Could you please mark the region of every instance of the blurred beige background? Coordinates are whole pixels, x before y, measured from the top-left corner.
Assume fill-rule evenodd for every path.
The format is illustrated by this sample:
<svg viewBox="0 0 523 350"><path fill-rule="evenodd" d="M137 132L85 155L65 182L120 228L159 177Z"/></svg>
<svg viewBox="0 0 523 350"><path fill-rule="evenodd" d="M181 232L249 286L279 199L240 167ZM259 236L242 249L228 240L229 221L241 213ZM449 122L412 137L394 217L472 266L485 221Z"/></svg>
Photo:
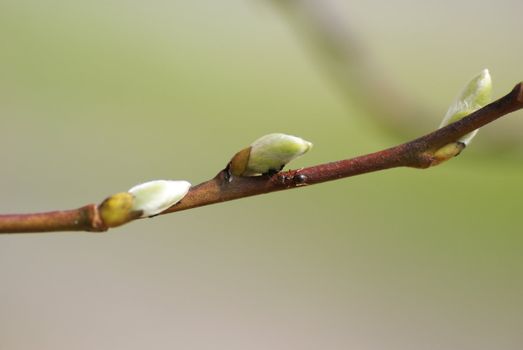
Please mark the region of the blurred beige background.
<svg viewBox="0 0 523 350"><path fill-rule="evenodd" d="M0 237L0 349L437 349L521 349L523 316L523 240L520 220L523 189L522 112L485 127L461 157L431 170L398 169L301 189L260 196L137 222L103 234L62 233ZM4 0L0 2L0 156L2 160L0 213L12 213L74 208L154 178L186 179L196 184L215 175L235 152L266 132L284 132L314 141L314 150L292 164L294 168L368 153L406 140L384 132L374 120L347 102L282 14L268 1L36 1ZM523 43L520 39L522 2L443 1L436 2L321 1L334 6L385 73L412 99L435 111L423 123L426 133L436 127L460 88L482 68L488 67L493 77L495 98L507 93L522 78ZM499 150L494 142L508 138L512 147ZM420 136L406 129L411 138Z"/></svg>

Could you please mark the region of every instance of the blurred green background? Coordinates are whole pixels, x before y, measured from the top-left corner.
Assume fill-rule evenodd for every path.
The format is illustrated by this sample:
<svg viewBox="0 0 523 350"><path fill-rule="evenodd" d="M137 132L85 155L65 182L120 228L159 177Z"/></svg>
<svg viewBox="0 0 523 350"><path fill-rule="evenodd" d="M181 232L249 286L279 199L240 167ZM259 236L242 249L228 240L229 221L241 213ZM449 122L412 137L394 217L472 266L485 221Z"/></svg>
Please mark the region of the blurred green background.
<svg viewBox="0 0 523 350"><path fill-rule="evenodd" d="M520 220L523 166L523 114L519 112L486 127L461 157L431 170L397 169L295 190L254 197L141 221L102 234L57 233L0 237L0 349L520 349L523 342L523 240ZM236 151L268 132L284 132L304 137L316 145L310 153L291 164L293 168L355 156L407 141L384 131L374 119L347 102L279 10L270 1L62 1L1 0L0 5L0 138L2 213L43 211L79 207L153 178L184 179L196 184L215 175ZM506 94L522 77L521 0L440 2L396 1L322 1L344 17L373 58L407 97L435 111L423 121L425 133L436 127L459 90L475 73L488 66L494 79L494 97ZM512 147L498 151L495 139L509 139ZM420 135L406 128L410 139Z"/></svg>

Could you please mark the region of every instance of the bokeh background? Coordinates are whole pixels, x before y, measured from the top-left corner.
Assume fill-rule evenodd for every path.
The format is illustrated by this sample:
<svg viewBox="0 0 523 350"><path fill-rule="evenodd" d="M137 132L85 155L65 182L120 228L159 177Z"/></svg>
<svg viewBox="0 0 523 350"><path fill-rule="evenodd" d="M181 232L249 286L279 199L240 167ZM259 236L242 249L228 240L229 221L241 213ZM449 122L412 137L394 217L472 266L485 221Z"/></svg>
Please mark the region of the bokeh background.
<svg viewBox="0 0 523 350"><path fill-rule="evenodd" d="M0 349L447 349L521 349L523 342L523 243L521 221L523 158L523 113L516 113L486 127L459 158L431 170L397 169L295 190L259 196L136 222L103 234L77 233L0 236ZM341 19L383 74L406 99L431 111L401 125L401 136L382 128L380 121L352 102L332 79L314 45L307 45L307 32L270 0L134 1L1 0L0 5L0 213L43 211L79 207L153 178L186 179L196 184L215 175L236 151L268 132L284 132L305 137L316 145L310 153L291 164L293 168L364 154L408 140L436 127L460 88L476 73L488 66L495 81L494 97L506 94L522 77L521 0L420 2L416 1L316 1Z"/></svg>

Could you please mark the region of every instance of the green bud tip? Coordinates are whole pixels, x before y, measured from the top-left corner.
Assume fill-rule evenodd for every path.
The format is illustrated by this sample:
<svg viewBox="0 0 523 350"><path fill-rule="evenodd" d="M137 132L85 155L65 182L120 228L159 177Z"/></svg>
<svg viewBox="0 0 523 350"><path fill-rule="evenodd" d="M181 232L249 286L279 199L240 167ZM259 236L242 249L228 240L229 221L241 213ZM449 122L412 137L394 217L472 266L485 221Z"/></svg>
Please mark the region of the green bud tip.
<svg viewBox="0 0 523 350"><path fill-rule="evenodd" d="M137 185L131 188L128 192L134 196L133 211L139 211L142 213L141 217L149 217L160 213L180 201L188 192L191 186L190 182L184 181L156 180Z"/></svg>
<svg viewBox="0 0 523 350"><path fill-rule="evenodd" d="M301 138L295 136L279 133L273 133L261 137L252 143L251 146L237 153L232 159L228 167L231 174L238 176L254 176L279 171L288 163L294 159L302 155L312 148L312 143Z"/></svg>
<svg viewBox="0 0 523 350"><path fill-rule="evenodd" d="M439 128L446 126L463 118L491 102L492 81L488 69L484 69L481 73L473 78L464 88L455 101L449 108ZM476 130L457 140L467 146L475 135L476 135L478 130Z"/></svg>

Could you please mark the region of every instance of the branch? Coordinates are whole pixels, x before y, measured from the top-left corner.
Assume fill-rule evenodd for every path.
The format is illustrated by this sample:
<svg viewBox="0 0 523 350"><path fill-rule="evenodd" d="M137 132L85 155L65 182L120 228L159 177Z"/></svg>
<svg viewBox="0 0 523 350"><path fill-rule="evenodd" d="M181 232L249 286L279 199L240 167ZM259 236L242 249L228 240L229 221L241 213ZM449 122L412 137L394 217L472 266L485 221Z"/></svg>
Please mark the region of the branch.
<svg viewBox="0 0 523 350"><path fill-rule="evenodd" d="M438 150L471 132L499 118L523 107L523 82L516 85L510 93L454 123L406 143L384 150L353 158L299 169L280 172L276 174L250 177L235 177L229 183L225 169L220 172L212 179L191 188L187 194L180 202L161 213L160 215L256 195L295 188L344 178L366 173L398 167L410 167L423 169L440 163L448 158L443 159L438 156ZM75 210L30 214L0 215L0 233L42 232L57 231L105 231L109 228L102 218L99 211L100 206L91 204ZM132 221L138 217L134 216L127 221Z"/></svg>
<svg viewBox="0 0 523 350"><path fill-rule="evenodd" d="M90 204L83 207L76 209L64 211L55 211L42 213L24 214L14 214L0 215L0 233L16 233L39 232L64 231L93 231L98 232L106 230L105 226L99 217L97 204Z"/></svg>
<svg viewBox="0 0 523 350"><path fill-rule="evenodd" d="M166 210L163 214L184 210L225 201L330 181L376 171L399 167L427 168L441 162L434 155L436 150L485 125L507 114L517 110L523 108L523 82L515 86L513 90L505 96L462 119L445 127L406 143L384 150L350 159L342 160L295 170L280 172L272 176L246 177L237 178L231 183L226 182L223 170L215 178L193 187L181 202Z"/></svg>

